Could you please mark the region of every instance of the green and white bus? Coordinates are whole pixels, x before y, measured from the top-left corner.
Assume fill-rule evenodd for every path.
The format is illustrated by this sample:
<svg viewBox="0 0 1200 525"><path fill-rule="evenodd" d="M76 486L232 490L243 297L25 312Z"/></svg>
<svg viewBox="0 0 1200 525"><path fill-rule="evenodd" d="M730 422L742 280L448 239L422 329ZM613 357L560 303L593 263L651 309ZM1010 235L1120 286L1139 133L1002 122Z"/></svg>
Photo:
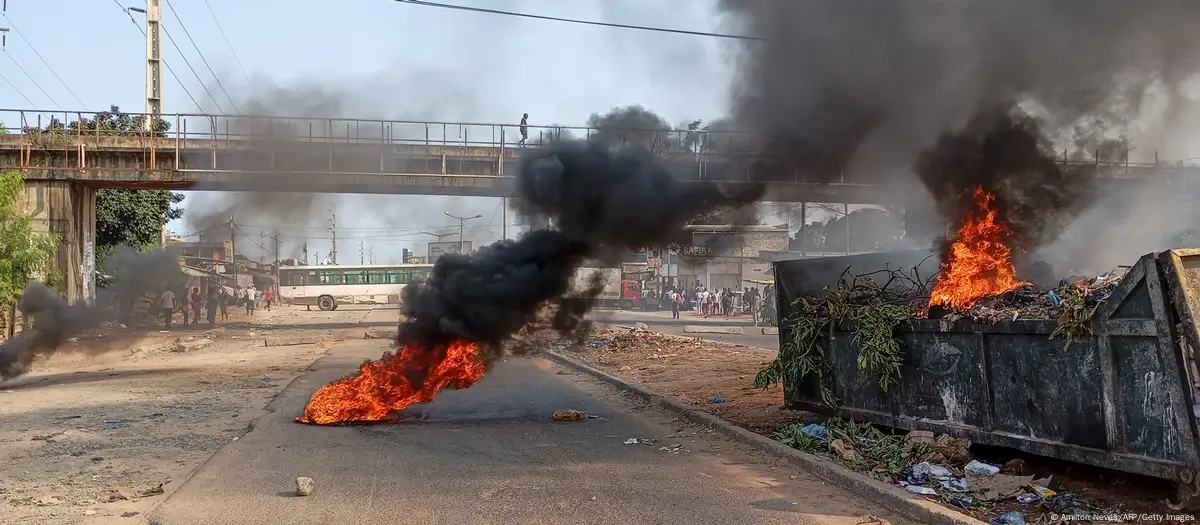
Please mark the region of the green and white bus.
<svg viewBox="0 0 1200 525"><path fill-rule="evenodd" d="M317 306L322 310L336 310L340 304L399 304L401 291L409 284L424 282L429 275L433 264L398 264L394 265L331 265L309 266L284 266L279 268L279 294L282 304Z"/></svg>

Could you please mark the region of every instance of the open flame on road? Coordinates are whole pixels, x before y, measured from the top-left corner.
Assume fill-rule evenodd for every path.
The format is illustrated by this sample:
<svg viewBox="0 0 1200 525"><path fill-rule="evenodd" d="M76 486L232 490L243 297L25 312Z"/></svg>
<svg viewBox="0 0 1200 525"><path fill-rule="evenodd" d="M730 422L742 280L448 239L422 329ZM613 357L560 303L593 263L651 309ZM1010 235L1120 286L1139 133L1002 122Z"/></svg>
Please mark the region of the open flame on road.
<svg viewBox="0 0 1200 525"><path fill-rule="evenodd" d="M444 348L431 350L412 345L401 346L396 352L386 353L380 360L363 362L358 374L345 377L321 387L310 399L305 408L304 415L295 420L300 423L327 425L340 423L381 421L393 413L416 403L429 403L442 388L467 388L485 374L486 367L480 355L480 346L460 339L451 343ZM414 383L413 377L425 379L418 384Z"/></svg>

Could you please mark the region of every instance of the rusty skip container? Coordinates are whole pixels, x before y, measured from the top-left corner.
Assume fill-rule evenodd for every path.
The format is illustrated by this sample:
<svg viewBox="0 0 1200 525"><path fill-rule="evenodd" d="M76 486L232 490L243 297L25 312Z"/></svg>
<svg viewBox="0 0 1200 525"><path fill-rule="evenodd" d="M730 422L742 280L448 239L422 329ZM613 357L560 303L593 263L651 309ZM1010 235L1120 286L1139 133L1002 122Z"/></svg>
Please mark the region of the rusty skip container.
<svg viewBox="0 0 1200 525"><path fill-rule="evenodd" d="M1007 447L1039 455L1182 482L1200 494L1196 473L1200 468L1195 392L1197 373L1192 354L1199 336L1194 320L1200 315L1200 250L1173 250L1141 257L1093 316L1094 336L1082 339L1064 351L1062 339L1049 339L1058 321L1017 321L992 324L971 321L919 320L897 328L903 359L899 381L884 393L875 374L858 370L851 326L831 327L826 355L832 370L829 384L841 403L836 411L822 404L818 377L783 378L786 406L909 430L926 430L968 438L977 443ZM791 316L791 304L798 296L819 294L824 287L835 285L847 268L855 275L888 268L919 268L924 276L937 271L937 262L926 250L775 262L777 298L781 320ZM782 321L779 332L781 346L791 340L790 323Z"/></svg>

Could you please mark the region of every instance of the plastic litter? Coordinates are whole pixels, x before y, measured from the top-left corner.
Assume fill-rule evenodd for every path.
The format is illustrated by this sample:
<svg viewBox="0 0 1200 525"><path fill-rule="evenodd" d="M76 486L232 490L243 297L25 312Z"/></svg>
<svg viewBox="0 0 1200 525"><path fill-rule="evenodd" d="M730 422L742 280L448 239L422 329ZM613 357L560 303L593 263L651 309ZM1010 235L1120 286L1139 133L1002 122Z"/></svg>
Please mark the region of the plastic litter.
<svg viewBox="0 0 1200 525"><path fill-rule="evenodd" d="M989 525L1025 525L1026 523L1025 519L1022 513L1014 511L1008 511L1010 512L1005 512L994 517L989 520Z"/></svg>
<svg viewBox="0 0 1200 525"><path fill-rule="evenodd" d="M828 439L828 430L825 425L813 423L805 426L801 429L802 433L810 437L824 441Z"/></svg>
<svg viewBox="0 0 1200 525"><path fill-rule="evenodd" d="M917 485L908 485L904 487L907 491L917 494L932 496L937 495L937 491L931 488Z"/></svg>
<svg viewBox="0 0 1200 525"><path fill-rule="evenodd" d="M1057 493L1049 488L1036 484L1031 484L1030 486L1041 498L1045 500L1054 497Z"/></svg>
<svg viewBox="0 0 1200 525"><path fill-rule="evenodd" d="M940 485L945 489L949 491L962 493L968 491L968 487L966 478L960 478L957 477L939 481Z"/></svg>
<svg viewBox="0 0 1200 525"><path fill-rule="evenodd" d="M931 480L942 481L954 478L952 472L947 468L935 465L928 462L921 462L904 469L900 474L901 479L911 485L925 485Z"/></svg>
<svg viewBox="0 0 1200 525"><path fill-rule="evenodd" d="M967 508L979 506L980 502L976 499L968 495L960 494L943 495L943 500L950 505L962 508Z"/></svg>
<svg viewBox="0 0 1200 525"><path fill-rule="evenodd" d="M711 403L717 404L724 403L726 399L720 396L716 396L718 397L714 397L711 399Z"/></svg>
<svg viewBox="0 0 1200 525"><path fill-rule="evenodd" d="M964 466L964 471L970 474L980 476L991 476L999 473L1001 469L999 467L975 460L973 460Z"/></svg>
<svg viewBox="0 0 1200 525"><path fill-rule="evenodd" d="M1044 499L1038 494L1022 494L1017 497L1016 500L1018 503L1025 504L1030 504L1039 502Z"/></svg>

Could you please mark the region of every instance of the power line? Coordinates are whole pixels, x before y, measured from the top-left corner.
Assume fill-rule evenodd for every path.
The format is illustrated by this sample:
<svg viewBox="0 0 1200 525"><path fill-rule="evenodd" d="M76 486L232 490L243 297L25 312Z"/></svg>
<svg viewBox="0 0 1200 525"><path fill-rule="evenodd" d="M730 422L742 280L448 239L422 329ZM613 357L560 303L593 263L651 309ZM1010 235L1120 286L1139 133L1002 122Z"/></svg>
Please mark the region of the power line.
<svg viewBox="0 0 1200 525"><path fill-rule="evenodd" d="M220 89L232 105L235 113L240 113L234 100L229 94L220 80L218 76L208 62L202 51L191 36L189 31L181 18L174 9L172 2L168 1L164 2L172 14L178 22L183 30L186 36L197 52L206 68L207 68Z"/></svg>
<svg viewBox="0 0 1200 525"><path fill-rule="evenodd" d="M418 0L392 0L399 3L447 9L533 19L614 28L710 37L740 40L761 41L766 41L766 38L729 34L655 27L584 20L491 9L448 4Z"/></svg>
<svg viewBox="0 0 1200 525"><path fill-rule="evenodd" d="M32 107L35 106L30 99L21 92L7 77L0 73L0 79L2 79L20 96Z"/></svg>
<svg viewBox="0 0 1200 525"><path fill-rule="evenodd" d="M7 21L10 27L29 47L30 49L49 70L75 100L80 104L80 108L87 107L82 101L73 91L65 81L59 76L55 70L40 53L28 38L17 28L15 23L8 17L7 13L1 13Z"/></svg>
<svg viewBox="0 0 1200 525"><path fill-rule="evenodd" d="M197 73L195 69L190 63L179 47L171 36L165 25L162 29L164 34L183 60L185 64L201 84L201 86L216 106L219 112L224 113L224 111L220 104L204 82L203 78Z"/></svg>
<svg viewBox="0 0 1200 525"><path fill-rule="evenodd" d="M161 61L168 71L188 97L192 100L196 108L200 108L200 104L182 82L166 60L162 59ZM135 28L137 28L144 38L146 35L145 30L125 7L120 4L119 0L114 0L117 6L121 8L124 13L128 16Z"/></svg>
<svg viewBox="0 0 1200 525"><path fill-rule="evenodd" d="M234 48L225 33L217 15L211 6L208 0L204 0L205 5L213 18L218 30L230 51L235 61L246 80L248 85L252 86L253 82L252 82Z"/></svg>
<svg viewBox="0 0 1200 525"><path fill-rule="evenodd" d="M40 85L20 64L5 48L4 53L17 67L50 101L53 104L60 110L62 110L62 108Z"/></svg>

